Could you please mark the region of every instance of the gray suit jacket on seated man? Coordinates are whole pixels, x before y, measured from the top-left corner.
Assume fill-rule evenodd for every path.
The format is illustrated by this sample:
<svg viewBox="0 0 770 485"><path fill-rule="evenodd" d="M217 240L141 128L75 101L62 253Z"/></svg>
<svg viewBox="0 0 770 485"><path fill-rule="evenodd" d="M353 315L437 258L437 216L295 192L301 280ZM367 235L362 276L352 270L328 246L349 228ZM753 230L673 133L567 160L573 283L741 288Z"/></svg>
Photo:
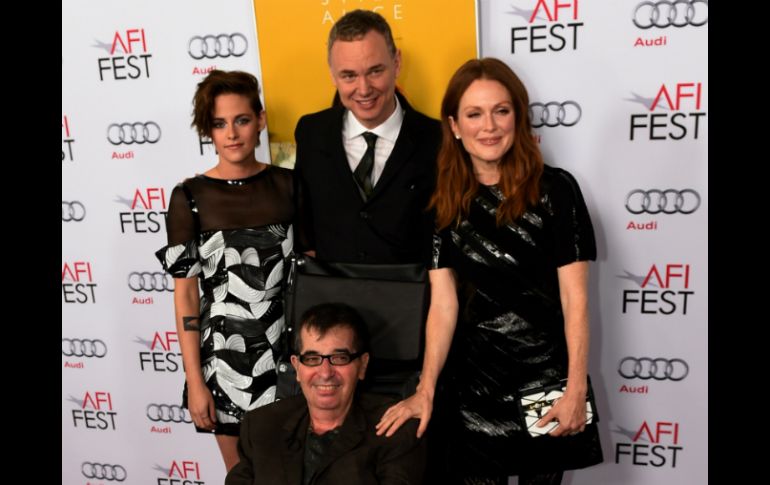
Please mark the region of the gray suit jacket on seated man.
<svg viewBox="0 0 770 485"><path fill-rule="evenodd" d="M313 307L304 314L296 334L295 347L299 354L291 357L303 395L280 401L248 413L242 423L239 445L240 462L227 474L226 485L257 485L388 484L421 484L425 469L425 441L416 437L417 420L411 420L392 437L376 436L375 425L393 400L382 396L356 392L357 382L364 378L369 360L367 328L356 311L344 304L328 303Z"/></svg>

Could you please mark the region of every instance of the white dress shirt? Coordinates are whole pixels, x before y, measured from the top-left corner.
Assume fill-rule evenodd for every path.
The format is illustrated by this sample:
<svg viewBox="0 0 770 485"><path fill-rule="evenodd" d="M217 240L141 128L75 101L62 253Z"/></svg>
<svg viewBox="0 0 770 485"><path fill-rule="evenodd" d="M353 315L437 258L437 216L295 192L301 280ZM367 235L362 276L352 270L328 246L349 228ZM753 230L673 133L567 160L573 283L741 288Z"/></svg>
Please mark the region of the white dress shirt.
<svg viewBox="0 0 770 485"><path fill-rule="evenodd" d="M368 131L377 135L375 146L374 166L372 172L372 186L375 186L381 175L386 162L393 150L404 118L404 111L396 96L396 106L394 111L386 121L372 129L365 128L355 117L351 110L347 110L343 122L342 136L344 146L351 172L354 172L361 160L367 148L366 142L362 134Z"/></svg>

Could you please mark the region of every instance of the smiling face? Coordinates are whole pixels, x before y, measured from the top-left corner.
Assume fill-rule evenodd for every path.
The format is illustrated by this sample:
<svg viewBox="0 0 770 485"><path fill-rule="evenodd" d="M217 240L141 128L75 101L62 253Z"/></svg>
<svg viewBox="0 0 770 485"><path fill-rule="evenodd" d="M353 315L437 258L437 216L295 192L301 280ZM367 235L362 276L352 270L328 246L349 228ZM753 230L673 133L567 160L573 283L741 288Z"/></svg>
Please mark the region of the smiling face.
<svg viewBox="0 0 770 485"><path fill-rule="evenodd" d="M290 358L297 372L297 377L311 413L322 411L343 420L351 406L358 379L364 379L370 354L365 353L345 366L333 366L328 359L323 359L321 365L312 367L302 364L296 354ZM354 348L354 331L346 326L336 326L331 328L321 337L315 328L303 327L300 334L301 341L300 354L311 354L328 355L341 352L354 353L359 349Z"/></svg>
<svg viewBox="0 0 770 485"><path fill-rule="evenodd" d="M218 95L215 99L211 135L212 140L219 155L220 163L239 164L256 163L255 149L259 142L260 131L264 128L265 124L264 112L254 113L248 97L237 94L230 93Z"/></svg>
<svg viewBox="0 0 770 485"><path fill-rule="evenodd" d="M514 140L515 119L514 110L510 93L500 82L487 79L477 79L470 84L460 99L458 111L456 117L449 117L450 125L455 137L459 136L465 149L469 154L474 165L486 165L499 163L503 156L512 147Z"/></svg>
<svg viewBox="0 0 770 485"><path fill-rule="evenodd" d="M396 79L400 71L400 50L392 57L383 35L373 29L359 39L350 41L336 40L332 45L329 59L331 74L343 105L352 112L358 121L367 128L374 128L386 121L395 109L395 91Z"/></svg>

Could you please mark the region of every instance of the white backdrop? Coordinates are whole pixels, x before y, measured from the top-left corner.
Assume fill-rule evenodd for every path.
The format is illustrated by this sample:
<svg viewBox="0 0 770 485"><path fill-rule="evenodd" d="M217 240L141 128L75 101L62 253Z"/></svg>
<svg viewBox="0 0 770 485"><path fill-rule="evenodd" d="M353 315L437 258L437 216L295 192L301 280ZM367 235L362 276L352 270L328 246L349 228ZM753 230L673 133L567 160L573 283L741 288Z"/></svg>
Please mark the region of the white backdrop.
<svg viewBox="0 0 770 485"><path fill-rule="evenodd" d="M62 205L62 484L115 483L119 480L98 480L100 472L118 478L128 475L123 484L223 483L224 468L213 436L197 434L179 407L183 378L174 322L171 279L163 276L153 252L166 243L164 216L172 187L184 178L204 171L217 163L212 144L202 144L190 125L194 88L211 68L246 70L261 78L253 6L246 0L217 3L202 0L163 2L144 0L134 2L66 0L62 14ZM257 158L268 162L267 137L264 133ZM209 37L207 50L201 48L204 38L222 34L219 50ZM81 357L96 352L104 357Z"/></svg>
<svg viewBox="0 0 770 485"><path fill-rule="evenodd" d="M509 63L527 84L546 162L572 171L582 186L596 228L599 256L591 275L592 330L591 373L597 397L606 463L584 471L567 474L567 484L698 484L707 483L707 278L708 2L703 0L678 2L674 12L663 2L588 0L478 1L479 54L498 57ZM171 189L179 180L213 166L217 158L210 144L202 144L189 125L193 88L211 68L247 70L261 78L252 2L241 0L215 4L202 1L136 2L65 0L62 17L62 483L223 483L224 469L213 437L195 433L187 414L178 408L183 376L173 320L172 282L161 274L153 252L165 243L164 215ZM257 158L269 161L265 134ZM209 36L220 36L220 50Z"/></svg>
<svg viewBox="0 0 770 485"><path fill-rule="evenodd" d="M708 270L707 264L708 16L708 1L681 1L671 11L669 2L589 0L485 0L479 2L480 55L501 58L513 68L528 87L532 109L546 162L569 170L578 179L591 212L598 243L598 262L591 267L591 353L590 372L597 397L605 464L570 475L572 484L707 484L708 433L707 424L707 328Z"/></svg>

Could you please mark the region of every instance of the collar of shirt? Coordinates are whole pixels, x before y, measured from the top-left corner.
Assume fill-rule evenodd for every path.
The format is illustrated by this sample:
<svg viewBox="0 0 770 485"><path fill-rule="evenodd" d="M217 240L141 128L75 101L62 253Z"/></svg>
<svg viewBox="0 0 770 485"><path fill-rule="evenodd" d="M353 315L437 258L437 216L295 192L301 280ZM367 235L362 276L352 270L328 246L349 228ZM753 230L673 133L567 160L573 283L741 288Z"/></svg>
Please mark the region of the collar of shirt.
<svg viewBox="0 0 770 485"><path fill-rule="evenodd" d="M356 137L360 137L363 133L369 131L386 140L395 145L404 117L404 111L400 104L397 96L395 96L396 106L394 111L385 122L372 129L368 129L359 122L351 111L347 109L344 120L342 133L344 141L350 140Z"/></svg>
<svg viewBox="0 0 770 485"><path fill-rule="evenodd" d="M372 171L372 183L376 185L393 150L401 128L405 113L396 96L396 108L386 121L373 129L368 129L361 124L350 111L345 114L342 133L343 145L351 172L355 171L367 148L366 142L362 135L366 130L378 135L378 140L375 146L374 163Z"/></svg>

